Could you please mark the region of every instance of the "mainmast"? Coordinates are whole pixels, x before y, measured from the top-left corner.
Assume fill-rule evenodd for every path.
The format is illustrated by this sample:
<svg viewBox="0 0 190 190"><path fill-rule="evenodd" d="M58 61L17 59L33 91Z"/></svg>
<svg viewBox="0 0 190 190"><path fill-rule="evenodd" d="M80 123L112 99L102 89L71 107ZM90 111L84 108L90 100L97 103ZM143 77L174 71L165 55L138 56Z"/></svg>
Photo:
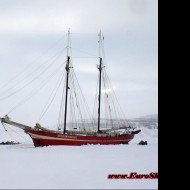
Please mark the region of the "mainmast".
<svg viewBox="0 0 190 190"><path fill-rule="evenodd" d="M69 78L70 64L69 48L70 42L70 28L68 31L68 36L67 51L67 63L65 67L66 73L66 90L65 103L65 107L64 122L64 129L63 133L65 134L66 130L66 125L67 113L67 109L68 93L68 88L69 90L68 82Z"/></svg>
<svg viewBox="0 0 190 190"><path fill-rule="evenodd" d="M98 40L99 44L99 64L98 68L99 72L99 88L98 103L98 132L100 132L100 118L101 104L101 81L102 75L101 77L102 73L102 64L101 49L101 30L98 36L99 36L99 42Z"/></svg>

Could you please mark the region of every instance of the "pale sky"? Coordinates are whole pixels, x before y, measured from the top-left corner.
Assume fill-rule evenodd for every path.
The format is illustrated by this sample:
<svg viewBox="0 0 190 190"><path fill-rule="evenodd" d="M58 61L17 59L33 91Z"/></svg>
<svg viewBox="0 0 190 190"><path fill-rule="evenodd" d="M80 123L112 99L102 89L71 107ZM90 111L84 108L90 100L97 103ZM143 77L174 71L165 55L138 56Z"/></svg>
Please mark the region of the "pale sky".
<svg viewBox="0 0 190 190"><path fill-rule="evenodd" d="M88 59L76 58L86 56L98 56L98 34L101 29L104 36L104 49L106 57L106 66L118 99L127 118L131 118L158 113L158 0L54 0L0 0L0 89L0 118L8 113L24 94L13 96L4 100L1 100L2 87L10 80L25 68L26 68L46 50L57 42L58 46L51 50L47 56L66 46L66 34L69 27L71 30L71 38L73 50L73 64L84 95L91 110L93 109L93 104L96 86L97 72L96 66L99 60L91 58ZM42 111L44 104L40 105L45 98L46 90L40 95L19 108L9 115L16 121L22 121L33 124L37 121L38 116ZM53 109L48 120L56 121L57 116ZM88 53L88 55L83 53L75 52L74 48ZM42 59L46 59L45 54Z"/></svg>

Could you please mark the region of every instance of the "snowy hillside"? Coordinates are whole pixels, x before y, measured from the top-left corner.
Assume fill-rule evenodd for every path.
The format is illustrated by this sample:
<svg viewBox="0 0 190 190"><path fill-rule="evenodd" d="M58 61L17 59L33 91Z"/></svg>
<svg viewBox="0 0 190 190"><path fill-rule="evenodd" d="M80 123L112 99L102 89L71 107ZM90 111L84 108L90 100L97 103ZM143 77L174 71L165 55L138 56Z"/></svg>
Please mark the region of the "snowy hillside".
<svg viewBox="0 0 190 190"><path fill-rule="evenodd" d="M139 117L141 118L130 119L129 122L131 122L133 126L138 127L136 128L141 129L141 133L140 133L137 135L135 137L130 143L130 144L137 143L141 140L146 140L151 143L158 143L158 115L148 115L150 116Z"/></svg>
<svg viewBox="0 0 190 190"><path fill-rule="evenodd" d="M130 119L129 122L130 122L135 126L139 128L144 127L150 129L158 129L158 115L156 114L154 115L150 115L146 116L133 119Z"/></svg>

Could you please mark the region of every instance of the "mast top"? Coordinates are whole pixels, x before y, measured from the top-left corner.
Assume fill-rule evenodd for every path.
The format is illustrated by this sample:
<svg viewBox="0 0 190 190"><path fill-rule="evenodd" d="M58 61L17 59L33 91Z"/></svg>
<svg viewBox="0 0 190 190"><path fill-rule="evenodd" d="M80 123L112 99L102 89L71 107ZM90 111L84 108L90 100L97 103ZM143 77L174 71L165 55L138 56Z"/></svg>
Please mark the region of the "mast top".
<svg viewBox="0 0 190 190"><path fill-rule="evenodd" d="M98 40L99 46L99 58L101 58L101 48L102 36L101 29L98 35L99 37L99 42Z"/></svg>
<svg viewBox="0 0 190 190"><path fill-rule="evenodd" d="M69 50L70 46L69 48L70 44L70 27L68 30L68 34L67 47L67 58L69 55Z"/></svg>
<svg viewBox="0 0 190 190"><path fill-rule="evenodd" d="M98 35L100 38L101 36L101 29Z"/></svg>

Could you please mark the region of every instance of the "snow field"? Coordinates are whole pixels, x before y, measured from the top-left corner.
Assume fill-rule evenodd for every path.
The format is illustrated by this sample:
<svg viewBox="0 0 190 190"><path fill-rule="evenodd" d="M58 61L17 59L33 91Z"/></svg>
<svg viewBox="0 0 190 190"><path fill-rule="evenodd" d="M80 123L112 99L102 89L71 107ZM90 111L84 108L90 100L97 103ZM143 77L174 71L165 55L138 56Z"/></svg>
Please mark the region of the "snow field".
<svg viewBox="0 0 190 190"><path fill-rule="evenodd" d="M56 189L131 189L158 189L158 179L108 179L108 174L126 174L130 175L131 172L136 172L139 174L148 174L152 172L158 172L158 146L157 129L148 129L143 128L142 132L135 136L135 138L127 145L89 145L76 147L72 146L57 146L41 147L35 148L32 143L29 143L30 138L27 139L27 134L23 140L23 144L15 145L0 145L0 189ZM140 140L148 140L148 146L137 145ZM3 139L7 139L5 135Z"/></svg>

